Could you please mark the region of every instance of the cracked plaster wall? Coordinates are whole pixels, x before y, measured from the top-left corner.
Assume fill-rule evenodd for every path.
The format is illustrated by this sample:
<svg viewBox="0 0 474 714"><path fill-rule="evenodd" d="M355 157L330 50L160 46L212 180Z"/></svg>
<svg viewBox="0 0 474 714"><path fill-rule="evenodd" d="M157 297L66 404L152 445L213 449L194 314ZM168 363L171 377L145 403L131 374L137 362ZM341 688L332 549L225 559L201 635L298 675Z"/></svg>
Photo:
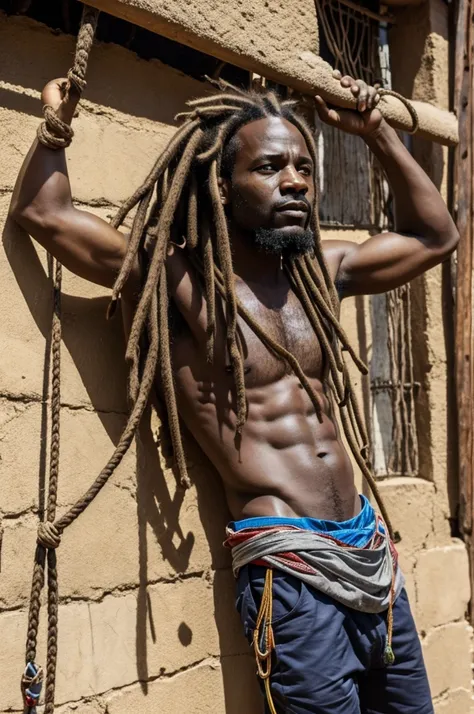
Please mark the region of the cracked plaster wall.
<svg viewBox="0 0 474 714"><path fill-rule="evenodd" d="M254 665L233 609L233 583L228 554L221 548L227 515L219 481L194 444L189 444L190 473L195 486L185 494L176 493L172 476L158 463L151 425L144 424L138 440L111 481L86 512L65 533L58 554L61 605L57 699L59 713L95 714L156 711L227 714L262 714L254 677ZM39 91L45 82L68 69L73 41L27 19L7 18L0 14L0 223L2 227L0 329L3 350L0 365L0 516L3 528L0 581L0 714L20 710L18 683L23 664L26 616L38 510L48 439L43 370L52 307L45 255L24 233L5 220L14 181L40 119ZM423 339L424 446L423 479L392 479L381 485L394 521L403 536L400 555L429 670L437 714L465 714L470 711L470 658L471 634L464 617L470 593L466 553L462 542L451 538L448 524L446 366L441 309L441 274L438 268L423 279L419 292L420 331ZM173 130L170 123L187 98L202 93L202 85L156 62L144 62L117 46L99 46L91 57L87 95L75 125L76 137L67 155L76 204L107 218L136 187ZM64 340L62 374L62 438L59 513L63 512L91 482L110 455L125 420L125 374L120 320L105 322L108 292L67 273L64 279ZM362 345L370 359L370 329L366 299L345 303L342 318L352 340ZM440 185L443 181L444 157L434 156L424 147L427 168L439 167ZM363 231L331 231L326 235L359 241L368 237ZM44 662L44 633L43 627L38 660ZM354 375L362 397L365 392L359 378Z"/></svg>

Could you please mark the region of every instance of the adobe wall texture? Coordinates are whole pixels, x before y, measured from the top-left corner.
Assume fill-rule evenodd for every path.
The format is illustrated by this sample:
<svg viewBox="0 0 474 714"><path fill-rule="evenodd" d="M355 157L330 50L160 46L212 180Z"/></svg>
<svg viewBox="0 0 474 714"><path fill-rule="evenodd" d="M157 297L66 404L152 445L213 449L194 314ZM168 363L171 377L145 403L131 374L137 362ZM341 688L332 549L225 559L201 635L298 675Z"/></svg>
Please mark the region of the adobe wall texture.
<svg viewBox="0 0 474 714"><path fill-rule="evenodd" d="M332 77L332 68L318 54L318 37L315 6L313 0L305 0L291 7L280 0L258 0L254 3L247 0L235 0L230 3L220 0L206 5L204 12L201 1L168 3L163 0L88 0L92 6L190 46L220 59L294 88L302 93L312 95L320 93L326 100L341 106L354 106L354 97ZM446 145L456 145L458 135L456 119L453 115L425 102L415 102L419 121L419 134ZM410 130L413 123L410 113L400 101L392 97L386 97L380 108L386 119L399 129Z"/></svg>
<svg viewBox="0 0 474 714"><path fill-rule="evenodd" d="M233 607L233 579L228 555L221 546L228 516L219 481L195 445L188 444L192 489L184 494L176 491L173 477L161 468L155 447L153 425L145 422L138 441L105 489L85 513L65 533L58 553L61 605L57 698L59 714L116 714L188 711L192 714L262 714L254 676L255 667ZM2 296L0 303L0 515L4 532L0 579L0 714L20 710L18 683L23 665L28 597L36 533L37 513L48 436L44 388L44 359L51 314L51 291L44 252L6 219L13 183L40 119L39 92L46 81L65 72L70 63L73 41L26 19L7 18L0 14L0 222L3 238L0 265ZM416 310L423 400L419 427L423 458L421 479L392 479L381 484L396 526L402 533L401 558L428 665L437 714L468 714L471 704L471 634L464 617L470 591L464 544L449 537L446 352L441 304L441 270L433 270L419 285ZM97 46L90 61L88 95L75 126L76 136L68 155L74 197L79 205L106 218L136 188L172 131L172 116L182 109L186 98L200 94L203 86L156 62L144 62L120 47ZM66 273L64 280L64 319L62 440L59 509L61 513L84 491L110 456L126 418L125 377L121 320L105 321L109 292ZM370 329L366 299L344 304L343 321L353 341L362 341L370 359ZM362 241L368 234L344 231L344 237ZM44 662L44 627L38 661ZM435 163L428 151L429 168Z"/></svg>

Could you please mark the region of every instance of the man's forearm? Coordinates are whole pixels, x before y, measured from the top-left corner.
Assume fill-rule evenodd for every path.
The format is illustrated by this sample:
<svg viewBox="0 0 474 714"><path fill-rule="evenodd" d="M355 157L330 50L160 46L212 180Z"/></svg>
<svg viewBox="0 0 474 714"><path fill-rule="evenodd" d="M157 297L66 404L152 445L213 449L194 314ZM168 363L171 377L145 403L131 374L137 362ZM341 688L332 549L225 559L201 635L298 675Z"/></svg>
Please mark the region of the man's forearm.
<svg viewBox="0 0 474 714"><path fill-rule="evenodd" d="M440 248L457 240L457 231L445 204L437 189L400 140L395 130L383 121L378 130L364 139L380 162L387 176L395 201L395 227L398 232L419 236L424 242Z"/></svg>

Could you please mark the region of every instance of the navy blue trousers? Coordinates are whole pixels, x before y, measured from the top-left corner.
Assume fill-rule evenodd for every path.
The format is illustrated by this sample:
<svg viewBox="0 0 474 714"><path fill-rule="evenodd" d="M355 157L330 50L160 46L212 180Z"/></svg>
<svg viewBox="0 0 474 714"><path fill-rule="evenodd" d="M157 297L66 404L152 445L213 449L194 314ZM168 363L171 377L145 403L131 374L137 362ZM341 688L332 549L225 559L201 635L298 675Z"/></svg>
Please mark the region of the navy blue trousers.
<svg viewBox="0 0 474 714"><path fill-rule="evenodd" d="M394 604L393 650L397 661L391 666L384 665L382 657L387 632L386 613L376 614L362 613L344 606L293 577L275 569L273 577L273 627L276 646L272 663L271 692L278 714L433 714L430 691L418 636L404 589ZM247 639L251 641L264 584L266 568L250 565L240 571L237 583L237 608L241 617Z"/></svg>

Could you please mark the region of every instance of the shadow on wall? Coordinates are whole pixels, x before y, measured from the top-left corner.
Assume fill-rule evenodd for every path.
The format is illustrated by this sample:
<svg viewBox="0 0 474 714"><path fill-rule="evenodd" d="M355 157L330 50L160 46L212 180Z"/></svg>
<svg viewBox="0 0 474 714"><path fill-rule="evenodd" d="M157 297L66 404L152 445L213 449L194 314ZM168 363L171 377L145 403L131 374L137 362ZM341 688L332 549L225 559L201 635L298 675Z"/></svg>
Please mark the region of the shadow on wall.
<svg viewBox="0 0 474 714"><path fill-rule="evenodd" d="M212 582L215 620L219 637L219 648L224 690L226 714L262 714L262 705L256 682L254 661L249 652L234 605L235 584L230 568L230 555L223 547L226 524L230 519L221 482L214 469L190 434L182 427L190 479L196 491L199 516L209 548L210 556L209 570L201 575ZM159 458L149 417L141 423L137 453L137 502L139 514L139 546L140 584L136 642L138 673L143 692L148 693L147 629L151 630L153 639L159 638L159 633L154 632L151 604L147 595L149 548L159 546L163 559L170 564L177 576L186 577L195 540L194 532L184 533L180 523L180 516L186 491L175 487L174 479L166 479ZM193 638L192 623L180 622L177 635L180 642L185 648ZM154 538L153 543L147 535L147 526L151 527Z"/></svg>
<svg viewBox="0 0 474 714"><path fill-rule="evenodd" d="M96 44L91 54L87 74L87 91L84 98L100 106L102 112L104 107L123 112L128 116L144 118L172 125L176 114L185 108L185 102L191 97L209 93L209 86L168 67L157 60L146 61L122 47L110 44ZM5 17L0 11L0 57L1 79L10 85L31 88L40 92L48 81L65 75L70 66L75 39L71 36L56 33L45 26L23 17ZM41 108L36 99L29 101L30 97L22 93L17 101L21 103L21 107L11 105L13 92L3 90L7 102L0 105L39 116ZM35 68L32 72L30 48L35 41Z"/></svg>
<svg viewBox="0 0 474 714"><path fill-rule="evenodd" d="M148 413L143 420L137 440L137 490L139 582L136 633L136 653L137 671L144 695L148 693L149 674L147 641L159 639L160 633L155 631L148 589L149 580L148 565L150 550L158 547L170 571L184 579L190 571L190 560L197 538L207 538L211 562L204 564L210 571L200 574L212 581L214 601L214 615L219 636L219 644L226 709L226 714L261 714L261 700L255 680L255 665L243 636L234 605L234 581L230 568L230 555L222 546L229 516L220 479L194 440L186 434L186 452L188 456L190 477L196 489L198 512L204 533L184 532L180 524L185 491L174 488L173 479L167 479L162 469ZM62 294L63 340L90 399L112 444L117 445L120 435L117 419L112 422L107 417L112 410L125 412L126 372L123 358L124 342L119 320L109 323L104 319L108 298L84 298ZM51 283L31 239L12 220L7 220L3 234L5 252L26 304L46 342L45 354L49 356L52 302ZM42 454L39 477L40 511L44 495L46 466L45 439L48 422L46 399L48 392L48 379L46 375L43 385ZM193 622L177 622L177 639L184 648L193 640ZM49 372L46 359L45 374Z"/></svg>

